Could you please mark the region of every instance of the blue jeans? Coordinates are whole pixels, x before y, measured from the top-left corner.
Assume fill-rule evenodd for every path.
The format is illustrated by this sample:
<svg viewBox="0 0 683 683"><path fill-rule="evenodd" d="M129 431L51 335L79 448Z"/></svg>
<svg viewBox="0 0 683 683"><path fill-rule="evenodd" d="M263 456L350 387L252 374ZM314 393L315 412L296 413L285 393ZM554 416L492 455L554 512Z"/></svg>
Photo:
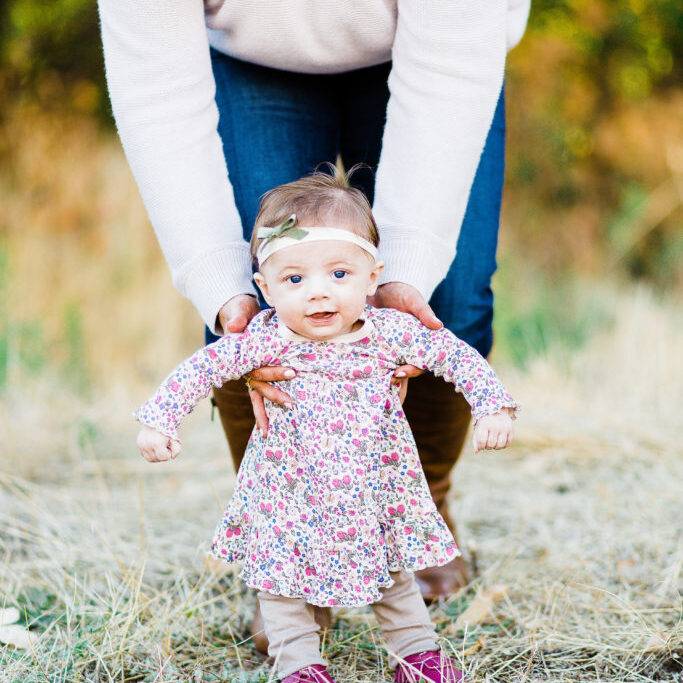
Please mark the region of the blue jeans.
<svg viewBox="0 0 683 683"><path fill-rule="evenodd" d="M219 130L245 238L249 239L259 206L260 197L271 188L310 173L323 161L334 162L339 154L346 168L362 161L374 169L378 162L389 94L387 85L390 63L339 74L312 75L287 72L245 63L212 50L211 57L216 86L216 100L220 116ZM457 255L445 279L435 291L429 303L446 326L486 357L492 344L493 297L489 283L496 268L495 258L504 169L505 121L504 97L502 91L477 172L457 245ZM351 179L373 202L374 178L371 170L362 170ZM206 328L206 343L218 339Z"/></svg>

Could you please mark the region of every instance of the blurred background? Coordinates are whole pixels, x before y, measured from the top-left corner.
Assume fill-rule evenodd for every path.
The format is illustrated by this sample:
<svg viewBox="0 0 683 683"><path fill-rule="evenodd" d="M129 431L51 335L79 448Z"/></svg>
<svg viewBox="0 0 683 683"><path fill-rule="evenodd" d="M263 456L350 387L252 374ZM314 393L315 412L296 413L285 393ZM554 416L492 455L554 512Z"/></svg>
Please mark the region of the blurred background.
<svg viewBox="0 0 683 683"><path fill-rule="evenodd" d="M497 279L496 355L520 367L556 346L578 347L597 329L611 324L614 298L636 282L659 297L679 297L682 288L683 92L682 82L683 6L678 0L535 0L524 42L510 54L507 82L508 122L508 167ZM186 352L201 343L201 325L191 306L174 291L115 135L105 84L96 10L94 0L0 0L0 388L36 374L53 373L81 395L111 381L143 382L150 386Z"/></svg>

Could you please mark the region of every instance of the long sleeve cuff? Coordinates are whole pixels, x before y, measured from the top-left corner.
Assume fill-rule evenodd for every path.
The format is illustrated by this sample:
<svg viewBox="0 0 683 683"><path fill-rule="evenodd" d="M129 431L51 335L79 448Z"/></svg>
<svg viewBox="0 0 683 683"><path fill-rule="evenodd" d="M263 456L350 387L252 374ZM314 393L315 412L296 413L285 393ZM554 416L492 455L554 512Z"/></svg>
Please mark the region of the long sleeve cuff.
<svg viewBox="0 0 683 683"><path fill-rule="evenodd" d="M173 275L174 285L193 303L206 325L216 334L222 335L224 331L216 326L216 319L219 311L228 300L239 294L257 295L252 280L252 261L248 244L241 243L207 252L197 257L182 271Z"/></svg>
<svg viewBox="0 0 683 683"><path fill-rule="evenodd" d="M424 233L415 236L397 235L388 237L381 233L379 256L384 262L385 266L381 278L381 284L394 281L406 283L416 288L424 298L428 302L433 292L446 275L455 255L452 245L431 235L431 241Z"/></svg>

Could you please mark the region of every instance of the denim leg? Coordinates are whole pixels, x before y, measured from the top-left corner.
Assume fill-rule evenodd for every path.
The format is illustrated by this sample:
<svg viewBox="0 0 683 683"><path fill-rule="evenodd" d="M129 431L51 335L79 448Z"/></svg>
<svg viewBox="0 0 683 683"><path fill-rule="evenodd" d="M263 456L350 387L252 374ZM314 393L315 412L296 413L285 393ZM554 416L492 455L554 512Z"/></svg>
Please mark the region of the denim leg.
<svg viewBox="0 0 683 683"><path fill-rule="evenodd" d="M237 60L212 50L212 65L216 82L216 100L219 111L219 131L238 210L242 220L245 239L249 239L262 195L275 186L292 181L314 170L317 164L324 161L335 161L338 147L339 116L331 93L333 84L323 76L292 73L264 67Z"/></svg>
<svg viewBox="0 0 683 683"><path fill-rule="evenodd" d="M496 253L505 161L505 106L503 89L500 96L475 177L458 241L456 257L444 281L439 284L429 302L446 327L475 348L485 357L489 354L493 341L493 294L489 283L496 269Z"/></svg>

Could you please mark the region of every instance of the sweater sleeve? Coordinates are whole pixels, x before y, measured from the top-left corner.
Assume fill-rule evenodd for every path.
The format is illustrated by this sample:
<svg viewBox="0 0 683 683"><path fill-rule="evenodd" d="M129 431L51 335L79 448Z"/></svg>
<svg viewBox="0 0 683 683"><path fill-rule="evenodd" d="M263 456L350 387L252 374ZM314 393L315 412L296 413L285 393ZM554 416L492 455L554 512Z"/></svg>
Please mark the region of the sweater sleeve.
<svg viewBox="0 0 683 683"><path fill-rule="evenodd" d="M260 365L264 362L263 354L259 352L260 344L255 341L248 328L244 333L226 335L215 342L199 350L183 362L166 378L158 389L132 416L138 421L177 440L177 431L183 418L190 413L199 402L208 396L212 387L220 387L227 381L241 377ZM267 356L267 361L272 361L272 356Z"/></svg>
<svg viewBox="0 0 683 683"><path fill-rule="evenodd" d="M392 309L378 309L375 315L376 324L382 336L397 353L399 365L407 363L431 372L454 385L456 391L462 393L472 408L472 414L475 421L486 415L500 412L502 408L511 408L516 415L521 406L507 391L490 365L476 350L458 338L449 329L432 330L424 326L414 316Z"/></svg>
<svg viewBox="0 0 683 683"><path fill-rule="evenodd" d="M198 1L155 2L151 0L98 0L107 79L114 116L122 144L177 289L191 300L208 326L215 331L216 315L224 303L233 296L242 293L253 294L249 248L244 240L217 129L218 113L214 98L215 85L211 69L202 3Z"/></svg>
<svg viewBox="0 0 683 683"><path fill-rule="evenodd" d="M507 2L500 0L480 0L476 2L445 2L441 0L398 0L397 28L392 53L393 65L389 80L390 95L381 155L376 178L374 212L381 234L380 252L385 264L382 282L401 281L413 285L428 300L436 286L445 276L452 262L471 187L502 86L508 37Z"/></svg>

